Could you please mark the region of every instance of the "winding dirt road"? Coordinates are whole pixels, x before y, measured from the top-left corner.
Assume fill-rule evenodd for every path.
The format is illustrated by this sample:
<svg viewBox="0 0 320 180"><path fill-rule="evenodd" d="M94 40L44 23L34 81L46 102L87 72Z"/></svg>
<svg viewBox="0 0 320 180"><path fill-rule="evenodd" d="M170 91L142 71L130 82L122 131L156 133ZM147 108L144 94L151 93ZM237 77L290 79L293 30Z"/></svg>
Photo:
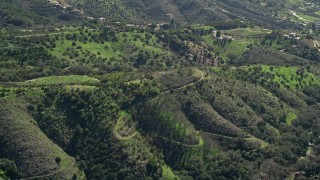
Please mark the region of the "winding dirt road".
<svg viewBox="0 0 320 180"><path fill-rule="evenodd" d="M117 139L122 140L128 140L134 137L138 134L138 131L134 132L133 134L129 136L125 136L125 137L120 134L119 134L118 130L119 120L118 118L116 125L115 130L114 128L114 133ZM179 90L185 88L189 86L191 86L198 82L202 81L204 78L204 73L200 70L196 68L193 68L193 69L201 74L201 76L198 81L192 82L190 83L178 88L174 89L168 90L162 93L162 95L166 93L168 93L172 90ZM150 100L149 101L149 102L158 98L160 96L158 96L154 98ZM201 140L200 139L199 144L201 144ZM193 145L188 145L191 146ZM200 145L195 145L198 146ZM188 146L187 144L186 146Z"/></svg>
<svg viewBox="0 0 320 180"><path fill-rule="evenodd" d="M200 70L196 68L191 68L199 72L201 75L200 79L194 82L192 82L183 86L181 86L181 87L169 90L166 91L161 94L164 94L170 92L171 90L175 90L173 91L183 89L189 86L191 86L203 80L204 78L204 73Z"/></svg>

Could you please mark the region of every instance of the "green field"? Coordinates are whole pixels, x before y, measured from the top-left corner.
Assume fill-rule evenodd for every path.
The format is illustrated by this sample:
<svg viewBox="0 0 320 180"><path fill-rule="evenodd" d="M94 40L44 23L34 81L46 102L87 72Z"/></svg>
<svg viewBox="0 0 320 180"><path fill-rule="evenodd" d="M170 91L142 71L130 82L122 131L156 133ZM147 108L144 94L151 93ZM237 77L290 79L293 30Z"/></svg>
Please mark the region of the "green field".
<svg viewBox="0 0 320 180"><path fill-rule="evenodd" d="M81 51L80 49L77 51L81 52L80 57L85 55L81 54L85 51L91 52L90 53L90 55L95 55L102 58L108 58L108 59L112 58L116 58L120 55L122 54L119 50L113 51L112 46L112 44L108 42L104 42L103 44L92 42L87 42L85 43L77 41L76 43L76 47L73 47L72 44L75 41L67 40L63 40L61 41L57 41L56 46L55 48L51 50L52 54L60 58L65 58L69 60L74 61L69 57L71 56L67 56L63 53L67 53L66 49L71 48L81 47Z"/></svg>
<svg viewBox="0 0 320 180"><path fill-rule="evenodd" d="M244 53L247 48L247 46L253 41L247 40L236 40L238 39L233 40L230 42L225 42L217 40L211 35L206 35L208 36L204 36L203 39L206 43L206 44L214 49L214 52L218 54L223 57L227 57L228 54L234 54L238 56L238 57Z"/></svg>
<svg viewBox="0 0 320 180"><path fill-rule="evenodd" d="M75 90L86 91L90 91L95 89L97 87L95 86L81 85L66 85L63 87L67 90Z"/></svg>
<svg viewBox="0 0 320 180"><path fill-rule="evenodd" d="M233 40L229 41L218 40L210 34L202 37L202 39L210 48L214 49L214 52L219 55L226 58L227 56L231 54L235 55L239 57L247 50L248 45L252 44L259 41L259 37L260 37L271 32L270 30L257 27L252 27L254 28L240 28L229 30L222 31L220 32L224 35L228 35L233 37Z"/></svg>
<svg viewBox="0 0 320 180"><path fill-rule="evenodd" d="M204 25L191 25L191 28L195 29L208 30L215 29L214 26Z"/></svg>
<svg viewBox="0 0 320 180"><path fill-rule="evenodd" d="M169 50L163 48L163 45L156 35L146 32L136 30L125 32L114 32L114 34L104 38L101 33L86 29L81 31L66 31L61 35L57 35L53 38L49 38L55 43L52 48L52 42L46 44L47 48L51 54L59 58L66 60L72 65L81 65L84 63L91 66L95 65L96 69L98 69L96 63L105 64L109 66L113 65L124 64L131 65L130 58L135 58L140 54L147 54L152 57L152 61L159 60L164 57L171 59L174 54Z"/></svg>
<svg viewBox="0 0 320 180"><path fill-rule="evenodd" d="M83 85L90 84L95 84L99 82L100 81L96 79L91 77L85 76L73 75L69 75L71 76L54 76L39 78L36 79L23 82L19 82L16 84L23 86L37 86L56 85L80 85L85 84Z"/></svg>
<svg viewBox="0 0 320 180"><path fill-rule="evenodd" d="M316 11L318 12L315 12L315 14L320 16L320 11Z"/></svg>
<svg viewBox="0 0 320 180"><path fill-rule="evenodd" d="M272 31L268 29L264 29L259 27L254 27L252 28L240 28L229 30L224 31L225 33L230 35L236 38L239 38L247 40L254 37L263 35L267 34L271 32Z"/></svg>
<svg viewBox="0 0 320 180"><path fill-rule="evenodd" d="M299 15L300 17L309 21L316 21L320 19L320 18L315 17L308 15L300 13L298 13L298 17Z"/></svg>
<svg viewBox="0 0 320 180"><path fill-rule="evenodd" d="M291 125L293 120L295 120L297 117L298 116L294 113L291 112L287 114L286 121L287 124Z"/></svg>
<svg viewBox="0 0 320 180"><path fill-rule="evenodd" d="M180 179L176 176L175 175L172 170L171 168L166 165L163 165L162 168L162 175L165 180L177 180Z"/></svg>
<svg viewBox="0 0 320 180"><path fill-rule="evenodd" d="M292 88L302 88L306 86L319 85L320 83L320 78L319 78L315 75L311 73L305 71L300 75L298 74L300 70L296 67L279 67L271 68L270 66L262 65L262 72L270 73L276 76L274 78L272 81L284 86Z"/></svg>

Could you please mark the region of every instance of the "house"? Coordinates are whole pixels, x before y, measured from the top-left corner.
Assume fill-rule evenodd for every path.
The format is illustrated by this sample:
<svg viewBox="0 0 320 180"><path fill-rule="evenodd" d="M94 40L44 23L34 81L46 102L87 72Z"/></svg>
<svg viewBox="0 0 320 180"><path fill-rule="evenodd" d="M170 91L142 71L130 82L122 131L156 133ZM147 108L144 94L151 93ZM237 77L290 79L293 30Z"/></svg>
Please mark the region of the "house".
<svg viewBox="0 0 320 180"><path fill-rule="evenodd" d="M220 40L233 40L233 37L228 35L223 35L217 38Z"/></svg>
<svg viewBox="0 0 320 180"><path fill-rule="evenodd" d="M318 28L320 28L320 20L316 20L318 21L315 21L315 26Z"/></svg>
<svg viewBox="0 0 320 180"><path fill-rule="evenodd" d="M148 23L147 26L148 28L153 29L157 27L157 25L152 23Z"/></svg>
<svg viewBox="0 0 320 180"><path fill-rule="evenodd" d="M300 176L302 176L306 174L305 171L297 171L299 172L294 172L293 174L295 177Z"/></svg>
<svg viewBox="0 0 320 180"><path fill-rule="evenodd" d="M298 33L292 33L294 32L284 35L285 38L296 40L300 40L301 38L296 34Z"/></svg>
<svg viewBox="0 0 320 180"><path fill-rule="evenodd" d="M298 35L295 33L291 33L290 32L289 37L296 37Z"/></svg>
<svg viewBox="0 0 320 180"><path fill-rule="evenodd" d="M135 27L135 25L133 24L126 24L127 27Z"/></svg>
<svg viewBox="0 0 320 180"><path fill-rule="evenodd" d="M100 18L99 19L100 24L101 23L105 21L107 19L103 17L102 17Z"/></svg>

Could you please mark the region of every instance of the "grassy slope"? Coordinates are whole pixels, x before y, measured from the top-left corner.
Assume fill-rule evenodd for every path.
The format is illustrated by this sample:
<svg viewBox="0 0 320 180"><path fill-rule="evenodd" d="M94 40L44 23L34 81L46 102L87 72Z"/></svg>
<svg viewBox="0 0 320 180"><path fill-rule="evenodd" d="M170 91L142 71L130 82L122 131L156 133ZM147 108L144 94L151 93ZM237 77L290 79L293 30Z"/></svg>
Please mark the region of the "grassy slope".
<svg viewBox="0 0 320 180"><path fill-rule="evenodd" d="M12 96L0 99L0 115L0 136L3 136L5 140L10 142L7 146L10 153L8 156L16 161L19 171L24 174L24 177L46 178L61 179L71 179L74 174L78 174L78 177L81 177L75 161L72 157L68 156L64 151L50 140L45 135L38 127L36 123L28 113L25 102L15 97ZM61 158L60 166L55 162L57 157Z"/></svg>
<svg viewBox="0 0 320 180"><path fill-rule="evenodd" d="M189 85L192 85L193 83L202 79L202 75L201 71L197 71L196 69L186 68L185 69L181 69L178 71L174 70L170 71L158 72L154 74L155 79L160 83L161 87L165 90L175 89L182 88Z"/></svg>
<svg viewBox="0 0 320 180"><path fill-rule="evenodd" d="M252 72L254 68L261 68L256 79L257 83L264 84L264 85L274 83L279 84L279 91L283 91L286 92L286 95L290 96L294 95L296 99L292 100L296 102L299 100L303 100L299 97L299 93L304 87L319 85L320 81L319 77L314 74L298 68L299 67L287 67L281 66L277 67L264 65L254 66L242 67L241 69L245 71ZM292 105L289 100L285 97L280 96L278 101L282 103L287 103L282 108L278 107L274 107L273 113L274 112L280 111L281 108L285 114L285 121L289 126L297 117L298 109L304 105L302 104L298 105L297 107ZM226 73L227 71L223 73L229 77L233 77L232 73ZM214 70L217 74L220 68L216 68ZM245 88L241 88L236 92L240 92ZM263 104L263 102L259 100L259 104ZM258 88L257 87L249 87L252 89ZM253 99L248 102L255 102ZM249 72L248 77L252 75ZM256 93L251 93L252 96ZM259 98L265 95L260 95ZM304 72L300 74L297 72ZM274 76L272 79L270 75Z"/></svg>
<svg viewBox="0 0 320 180"><path fill-rule="evenodd" d="M227 57L228 54L234 54L238 56L242 55L247 49L247 46L252 42L251 40L237 39L230 41L226 42L220 41L216 39L211 35L206 35L208 36L204 36L203 39L208 46L216 50L214 51L219 54L219 55L223 57Z"/></svg>
<svg viewBox="0 0 320 180"><path fill-rule="evenodd" d="M70 85L75 84L73 85L90 84L98 83L99 81L99 80L86 76L71 75L69 76L54 76L39 78L32 80L17 83L18 85L27 86L35 86L54 85L62 85L66 84Z"/></svg>
<svg viewBox="0 0 320 180"><path fill-rule="evenodd" d="M286 123L290 125L293 123L291 122L297 118L297 115L291 112L289 113L288 114L286 118Z"/></svg>
<svg viewBox="0 0 320 180"><path fill-rule="evenodd" d="M158 55L161 57L168 57L169 60L174 54L170 51L164 49L162 43L158 43L159 39L154 35L144 32L119 32L114 35L115 41L110 41L98 42L92 41L91 37L87 34L97 35L100 34L93 31L89 30L89 33L84 33L84 36L88 37L88 41L83 41L79 40L75 41L71 40L68 40L64 37L60 37L55 43L55 47L51 49L48 49L53 55L59 58L65 59L73 65L79 64L79 59L86 59L86 62L88 65L92 63L93 59L97 58L101 58L103 60L98 60L104 63L118 63L122 62L124 58L126 59L132 57L136 55L140 52L150 53L152 55ZM66 34L74 34L81 38L80 31L67 31ZM71 56L77 52L78 55L74 57ZM131 62L125 61L122 63L129 63ZM147 39L147 34L151 38ZM155 60L158 58L152 58Z"/></svg>
<svg viewBox="0 0 320 180"><path fill-rule="evenodd" d="M163 165L162 168L162 174L163 178L167 180L171 180L178 179L177 175L176 177L175 175L172 171L171 168L166 165Z"/></svg>
<svg viewBox="0 0 320 180"><path fill-rule="evenodd" d="M279 84L284 85L293 89L299 86L299 88L302 88L306 86L313 85L319 85L320 83L320 78L311 73L305 72L304 71L303 76L298 75L298 73L297 73L299 69L296 67L276 67L272 72L269 66L262 65L262 72L270 73L276 75L273 81Z"/></svg>

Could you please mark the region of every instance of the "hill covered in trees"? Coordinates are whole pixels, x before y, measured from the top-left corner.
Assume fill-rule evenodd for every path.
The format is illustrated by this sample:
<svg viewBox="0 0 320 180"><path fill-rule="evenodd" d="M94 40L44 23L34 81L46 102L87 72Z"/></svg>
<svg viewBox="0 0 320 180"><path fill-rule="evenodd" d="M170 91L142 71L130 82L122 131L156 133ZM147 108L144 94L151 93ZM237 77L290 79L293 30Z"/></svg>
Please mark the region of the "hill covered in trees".
<svg viewBox="0 0 320 180"><path fill-rule="evenodd" d="M156 1L152 2L127 0L103 1L48 1L33 0L25 2L11 0L2 2L1 16L4 20L0 32L0 179L195 179L317 179L320 175L320 135L320 106L320 59L319 30L315 23L310 21L306 26L292 20L286 24L278 20L285 15L283 8L302 13L308 10L307 1L301 2L304 6L298 10L297 2L259 1ZM304 18L317 17L316 10L307 14L296 14ZM17 11L21 5L26 9ZM278 27L271 30L265 27ZM149 20L157 22L146 24Z"/></svg>

